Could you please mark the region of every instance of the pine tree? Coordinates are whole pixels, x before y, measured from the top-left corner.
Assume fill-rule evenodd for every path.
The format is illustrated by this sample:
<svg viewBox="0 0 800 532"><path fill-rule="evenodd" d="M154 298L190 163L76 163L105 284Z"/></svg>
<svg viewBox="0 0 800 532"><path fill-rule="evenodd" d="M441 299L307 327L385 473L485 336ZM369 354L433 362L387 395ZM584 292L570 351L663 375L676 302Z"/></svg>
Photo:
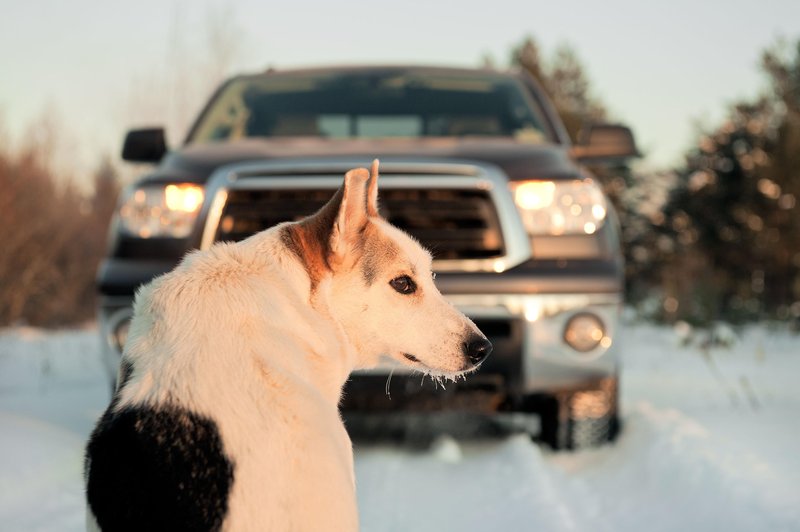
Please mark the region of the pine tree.
<svg viewBox="0 0 800 532"><path fill-rule="evenodd" d="M512 64L522 68L538 81L553 102L573 141L577 141L581 129L589 123L605 121L607 114L605 104L591 94L590 82L583 66L574 50L566 45L558 46L550 62L545 62L541 56L538 46L532 37L528 37L512 51Z"/></svg>
<svg viewBox="0 0 800 532"><path fill-rule="evenodd" d="M736 320L764 316L788 317L793 308L795 316L800 315L800 220L797 203L800 192L800 41L792 58L774 49L764 53L763 66L770 82L769 93L749 102L733 105L725 122L699 140L698 146L687 154L685 166L679 171L679 183L664 210L668 226L676 240L679 253L701 255L709 273L695 292L703 295L705 300L684 300L678 315L704 321L721 318ZM676 275L687 275L679 270Z"/></svg>

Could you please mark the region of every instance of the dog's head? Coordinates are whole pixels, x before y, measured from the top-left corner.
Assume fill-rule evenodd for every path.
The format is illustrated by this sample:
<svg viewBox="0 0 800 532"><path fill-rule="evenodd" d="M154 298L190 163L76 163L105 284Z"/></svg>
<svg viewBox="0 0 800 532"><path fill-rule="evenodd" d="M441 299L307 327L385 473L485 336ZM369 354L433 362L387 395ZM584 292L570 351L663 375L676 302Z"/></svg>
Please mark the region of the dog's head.
<svg viewBox="0 0 800 532"><path fill-rule="evenodd" d="M309 273L313 289L325 292L329 308L357 348L360 367L374 366L382 354L406 364L432 374L452 377L475 369L491 353L492 345L470 320L446 301L435 286L431 266L431 255L410 236L391 225L379 216L377 202L378 161L374 161L371 172L363 168L347 171L343 185L325 207L287 232L287 242L301 257Z"/></svg>

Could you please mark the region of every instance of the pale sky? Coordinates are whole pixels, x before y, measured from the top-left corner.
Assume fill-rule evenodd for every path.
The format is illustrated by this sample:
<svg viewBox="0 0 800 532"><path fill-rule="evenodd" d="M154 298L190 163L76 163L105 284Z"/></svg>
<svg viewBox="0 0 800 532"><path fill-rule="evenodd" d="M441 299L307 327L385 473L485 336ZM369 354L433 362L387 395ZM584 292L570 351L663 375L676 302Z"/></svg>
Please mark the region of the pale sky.
<svg viewBox="0 0 800 532"><path fill-rule="evenodd" d="M364 0L272 2L249 0L228 1L144 0L125 2L86 0L0 1L0 123L14 141L46 112L53 113L70 137L61 141L61 158L78 173L90 171L104 152L118 158L122 135L131 125L173 124L170 137L176 143L185 133L173 125L197 113L209 90L195 76L209 73L208 42L210 18L222 19L237 36L232 72L257 71L269 66L282 67L334 64L405 63L477 66L487 54L499 65L506 65L513 46L532 34L547 57L559 44L571 44L586 67L595 92L608 105L614 118L633 127L648 168L662 168L679 163L696 135L696 122L713 125L721 120L729 103L756 95L766 84L758 66L761 52L782 37L792 42L800 38L800 0L668 0L543 1L537 0L368 2Z"/></svg>

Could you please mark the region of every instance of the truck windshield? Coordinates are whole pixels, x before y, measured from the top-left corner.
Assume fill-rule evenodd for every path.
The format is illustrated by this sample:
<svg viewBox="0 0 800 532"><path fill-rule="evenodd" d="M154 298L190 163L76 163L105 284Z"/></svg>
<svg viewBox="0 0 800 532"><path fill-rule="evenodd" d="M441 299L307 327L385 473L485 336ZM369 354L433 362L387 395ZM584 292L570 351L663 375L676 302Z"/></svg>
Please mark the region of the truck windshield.
<svg viewBox="0 0 800 532"><path fill-rule="evenodd" d="M477 136L486 137L513 137L523 141L540 142L549 140L541 113L521 82L512 76L490 73L437 73L397 70L365 71L268 74L233 79L220 91L193 128L188 142L227 141L250 137L317 137L335 139L358 138L400 138Z"/></svg>

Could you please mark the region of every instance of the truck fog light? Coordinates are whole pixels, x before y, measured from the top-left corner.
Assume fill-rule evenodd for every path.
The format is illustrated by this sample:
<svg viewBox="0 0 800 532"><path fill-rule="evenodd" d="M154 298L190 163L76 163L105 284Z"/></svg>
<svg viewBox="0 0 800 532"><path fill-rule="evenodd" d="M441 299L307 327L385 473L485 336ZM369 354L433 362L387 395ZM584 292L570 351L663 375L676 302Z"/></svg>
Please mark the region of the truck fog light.
<svg viewBox="0 0 800 532"><path fill-rule="evenodd" d="M606 337L605 332L605 328L602 322L596 315L588 313L579 313L570 318L565 327L564 334L564 339L567 344L577 351L582 352L588 352L596 348Z"/></svg>

